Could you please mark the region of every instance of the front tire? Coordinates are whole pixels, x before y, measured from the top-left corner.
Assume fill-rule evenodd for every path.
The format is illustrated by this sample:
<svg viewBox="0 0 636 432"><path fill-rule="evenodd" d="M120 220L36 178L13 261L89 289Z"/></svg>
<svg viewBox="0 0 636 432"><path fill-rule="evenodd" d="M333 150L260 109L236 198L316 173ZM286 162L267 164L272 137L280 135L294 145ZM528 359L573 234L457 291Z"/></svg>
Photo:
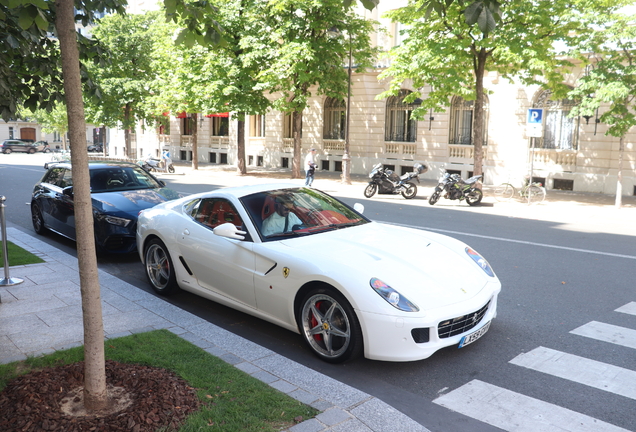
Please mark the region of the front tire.
<svg viewBox="0 0 636 432"><path fill-rule="evenodd" d="M174 266L167 248L163 242L157 238L150 240L145 248L144 258L146 273L148 279L154 291L161 295L167 296L174 293L179 290L176 280L176 276Z"/></svg>
<svg viewBox="0 0 636 432"><path fill-rule="evenodd" d="M175 169L173 165L169 165L168 168L168 172L171 173L175 173Z"/></svg>
<svg viewBox="0 0 636 432"><path fill-rule="evenodd" d="M365 189L364 192L364 196L367 198L371 198L377 192L378 186L376 183L369 183Z"/></svg>
<svg viewBox="0 0 636 432"><path fill-rule="evenodd" d="M437 190L429 197L429 204L432 205L433 205L438 202L439 199L441 195L441 191Z"/></svg>
<svg viewBox="0 0 636 432"><path fill-rule="evenodd" d="M36 202L32 202L31 205L32 222L34 230L37 234L42 235L47 234L48 230L45 226L41 210L39 206Z"/></svg>
<svg viewBox="0 0 636 432"><path fill-rule="evenodd" d="M494 189L493 194L496 200L501 202L502 201L508 201L517 194L516 193L515 189L510 183L505 183Z"/></svg>
<svg viewBox="0 0 636 432"><path fill-rule="evenodd" d="M466 196L466 202L470 205L468 206L473 206L478 205L481 201L483 197L483 193L481 189L475 188L474 187Z"/></svg>
<svg viewBox="0 0 636 432"><path fill-rule="evenodd" d="M401 193L403 197L407 199L411 199L415 197L417 193L417 187L416 185L412 183L408 183L405 187L405 188Z"/></svg>
<svg viewBox="0 0 636 432"><path fill-rule="evenodd" d="M528 187L527 193L529 196L529 203L542 203L546 197L546 193L545 188L539 186L534 184L533 184Z"/></svg>
<svg viewBox="0 0 636 432"><path fill-rule="evenodd" d="M308 293L303 300L298 320L299 329L305 340L316 356L329 363L339 363L359 357L363 350L363 341L361 328L356 315L349 303L341 294L333 289L324 287L315 289Z"/></svg>

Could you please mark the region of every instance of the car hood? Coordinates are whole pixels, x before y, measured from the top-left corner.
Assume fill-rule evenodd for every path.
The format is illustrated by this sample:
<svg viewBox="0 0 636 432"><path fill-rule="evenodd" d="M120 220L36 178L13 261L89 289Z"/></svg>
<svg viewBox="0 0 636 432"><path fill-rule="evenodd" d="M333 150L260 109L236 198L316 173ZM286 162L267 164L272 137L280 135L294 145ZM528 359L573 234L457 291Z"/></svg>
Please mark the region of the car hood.
<svg viewBox="0 0 636 432"><path fill-rule="evenodd" d="M97 193L91 193L93 207L101 212L114 214L119 213L124 213L136 219L140 211L174 199L180 198L182 195L175 191L168 188L155 188L153 189L143 189L124 191Z"/></svg>
<svg viewBox="0 0 636 432"><path fill-rule="evenodd" d="M367 287L371 278L375 277L386 283L423 309L443 307L475 297L489 282L498 282L497 278L488 276L465 252L467 246L458 240L442 235L426 231L378 223L371 223L364 225L280 242L285 246L296 249L295 254L305 255L307 260L318 266L321 272L332 277L336 274L347 275L346 280Z"/></svg>

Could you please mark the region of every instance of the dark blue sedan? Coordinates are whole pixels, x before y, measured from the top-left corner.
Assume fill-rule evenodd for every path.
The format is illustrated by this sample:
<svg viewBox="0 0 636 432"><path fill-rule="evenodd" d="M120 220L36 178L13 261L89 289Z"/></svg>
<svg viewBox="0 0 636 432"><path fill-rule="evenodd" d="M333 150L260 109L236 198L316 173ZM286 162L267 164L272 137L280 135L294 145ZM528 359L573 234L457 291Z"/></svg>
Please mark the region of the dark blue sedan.
<svg viewBox="0 0 636 432"><path fill-rule="evenodd" d="M174 190L165 187L165 183L157 179L137 165L132 163L109 161L89 162L90 181L96 244L98 251L112 253L128 253L136 250L136 232L137 218L140 211L182 196ZM46 173L34 188L31 204L32 221L35 232L41 234L52 231L76 241L73 190L72 167L69 161L49 165Z"/></svg>

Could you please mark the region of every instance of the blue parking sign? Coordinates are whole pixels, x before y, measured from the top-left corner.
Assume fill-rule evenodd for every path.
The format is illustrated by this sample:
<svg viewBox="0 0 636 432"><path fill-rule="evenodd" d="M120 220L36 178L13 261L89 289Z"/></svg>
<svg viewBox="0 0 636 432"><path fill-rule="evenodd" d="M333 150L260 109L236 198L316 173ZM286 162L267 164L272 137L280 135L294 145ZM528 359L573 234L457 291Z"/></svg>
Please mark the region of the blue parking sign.
<svg viewBox="0 0 636 432"><path fill-rule="evenodd" d="M528 109L528 116L527 123L530 124L542 124L543 110L544 109Z"/></svg>

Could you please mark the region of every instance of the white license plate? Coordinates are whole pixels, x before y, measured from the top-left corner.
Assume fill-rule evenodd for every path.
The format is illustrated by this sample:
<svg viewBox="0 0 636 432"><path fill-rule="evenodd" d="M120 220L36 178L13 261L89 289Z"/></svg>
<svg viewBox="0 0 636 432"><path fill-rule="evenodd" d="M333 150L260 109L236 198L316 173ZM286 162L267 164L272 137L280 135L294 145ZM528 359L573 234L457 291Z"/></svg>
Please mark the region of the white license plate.
<svg viewBox="0 0 636 432"><path fill-rule="evenodd" d="M491 322L489 321L488 323L476 331L463 337L460 341L458 348L464 347L474 342L483 336L488 330Z"/></svg>

